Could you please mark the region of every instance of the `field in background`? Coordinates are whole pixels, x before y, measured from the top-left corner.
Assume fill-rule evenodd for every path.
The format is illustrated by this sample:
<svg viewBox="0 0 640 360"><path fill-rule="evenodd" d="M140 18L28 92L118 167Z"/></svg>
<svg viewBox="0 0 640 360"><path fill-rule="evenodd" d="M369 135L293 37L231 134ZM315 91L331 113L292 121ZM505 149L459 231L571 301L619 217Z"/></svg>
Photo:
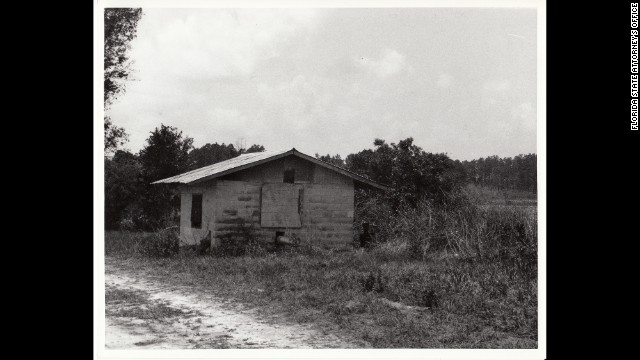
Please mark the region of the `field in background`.
<svg viewBox="0 0 640 360"><path fill-rule="evenodd" d="M501 190L469 184L464 187L465 193L474 198L477 203L481 205L519 206L537 206L537 193L518 190Z"/></svg>

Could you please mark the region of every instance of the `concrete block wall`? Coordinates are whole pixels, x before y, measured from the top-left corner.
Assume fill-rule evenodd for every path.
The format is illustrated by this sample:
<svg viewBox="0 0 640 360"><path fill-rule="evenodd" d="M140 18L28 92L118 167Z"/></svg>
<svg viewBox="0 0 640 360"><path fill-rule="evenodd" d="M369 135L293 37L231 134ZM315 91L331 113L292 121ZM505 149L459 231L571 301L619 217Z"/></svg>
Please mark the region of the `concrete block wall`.
<svg viewBox="0 0 640 360"><path fill-rule="evenodd" d="M354 201L353 183L349 184L338 185L324 184L305 184L302 209L303 215L302 223L306 234L306 240L316 245L329 245L333 246L338 245L350 246L353 238L353 223Z"/></svg>
<svg viewBox="0 0 640 360"><path fill-rule="evenodd" d="M261 184L239 181L220 180L215 182L212 187L215 199L212 208L214 213L213 236L213 246L219 245L220 241L226 238L232 239L241 235L244 227L249 227L255 231L260 219L260 206Z"/></svg>
<svg viewBox="0 0 640 360"><path fill-rule="evenodd" d="M183 244L190 245L198 244L201 239L205 237L209 230L213 230L212 226L214 222L213 200L215 197L212 186L203 185L195 186L183 186L181 189L181 202L180 225L180 239ZM202 205L202 224L200 228L191 228L191 207L193 194L203 194Z"/></svg>
<svg viewBox="0 0 640 360"><path fill-rule="evenodd" d="M234 239L242 236L242 228L249 227L254 235L265 241L274 241L277 230L289 235L295 235L305 242L320 246L340 247L351 246L353 234L354 198L354 184L352 179L323 167L307 162L309 169L301 170L299 174L309 174L293 185L301 190L300 228L264 228L260 227L262 186L269 183L282 183L282 178L278 175L284 167L284 158L282 163L261 165L265 172L248 169L217 180L213 180L194 186L183 186L181 194L181 240L187 244L196 244L211 230L214 247L224 238ZM203 220L201 229L191 229L191 197L193 193L203 193ZM293 163L297 166L308 166L300 164Z"/></svg>

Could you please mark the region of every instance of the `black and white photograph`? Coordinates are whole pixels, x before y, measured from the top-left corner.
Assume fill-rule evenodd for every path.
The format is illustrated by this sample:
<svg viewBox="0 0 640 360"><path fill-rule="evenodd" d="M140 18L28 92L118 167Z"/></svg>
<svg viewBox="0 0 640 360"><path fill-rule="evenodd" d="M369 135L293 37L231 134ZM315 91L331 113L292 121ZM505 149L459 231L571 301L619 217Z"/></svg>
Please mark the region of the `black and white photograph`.
<svg viewBox="0 0 640 360"><path fill-rule="evenodd" d="M375 353L374 349L409 350L406 357L471 358L475 356L546 358L545 209L545 1L405 1L391 2L121 1L97 0L94 6L94 102L95 213L94 234L94 343L99 358L122 357L311 358L324 349L344 349L329 357L404 357L395 352Z"/></svg>

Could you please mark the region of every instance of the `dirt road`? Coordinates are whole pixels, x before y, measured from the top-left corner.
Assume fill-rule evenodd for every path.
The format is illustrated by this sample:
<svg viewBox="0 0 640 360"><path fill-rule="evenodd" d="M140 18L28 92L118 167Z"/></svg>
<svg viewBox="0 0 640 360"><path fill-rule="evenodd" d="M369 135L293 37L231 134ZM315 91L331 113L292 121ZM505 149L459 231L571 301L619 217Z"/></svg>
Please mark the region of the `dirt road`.
<svg viewBox="0 0 640 360"><path fill-rule="evenodd" d="M174 288L107 266L106 276L106 349L142 349L255 348L357 348L368 347L368 344L350 342L328 332L297 324L292 324L285 321L274 321L273 316L267 317L261 316L259 309L249 309L234 302L194 291L188 287Z"/></svg>

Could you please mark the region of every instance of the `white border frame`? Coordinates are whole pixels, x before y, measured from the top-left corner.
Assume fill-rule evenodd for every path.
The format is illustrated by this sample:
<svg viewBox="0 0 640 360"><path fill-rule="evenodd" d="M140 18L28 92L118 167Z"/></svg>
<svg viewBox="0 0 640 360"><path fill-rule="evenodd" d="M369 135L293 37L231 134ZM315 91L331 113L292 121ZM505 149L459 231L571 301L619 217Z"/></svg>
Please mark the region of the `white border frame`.
<svg viewBox="0 0 640 360"><path fill-rule="evenodd" d="M272 359L319 359L330 358L377 359L396 358L421 359L426 357L441 359L545 359L547 346L546 331L547 327L546 258L546 55L546 0L431 0L427 1L405 0L353 0L348 2L332 0L281 0L275 1L233 0L94 0L94 195L94 358L132 359L137 358L202 358L235 359L257 358ZM538 227L539 240L538 247L538 349L321 349L317 350L295 349L207 349L181 350L108 350L104 348L105 341L104 230L104 172L103 123L104 113L102 96L103 92L103 11L105 7L182 8L299 8L311 7L320 8L349 8L454 7L469 7L486 8L490 7L537 8L537 125Z"/></svg>

